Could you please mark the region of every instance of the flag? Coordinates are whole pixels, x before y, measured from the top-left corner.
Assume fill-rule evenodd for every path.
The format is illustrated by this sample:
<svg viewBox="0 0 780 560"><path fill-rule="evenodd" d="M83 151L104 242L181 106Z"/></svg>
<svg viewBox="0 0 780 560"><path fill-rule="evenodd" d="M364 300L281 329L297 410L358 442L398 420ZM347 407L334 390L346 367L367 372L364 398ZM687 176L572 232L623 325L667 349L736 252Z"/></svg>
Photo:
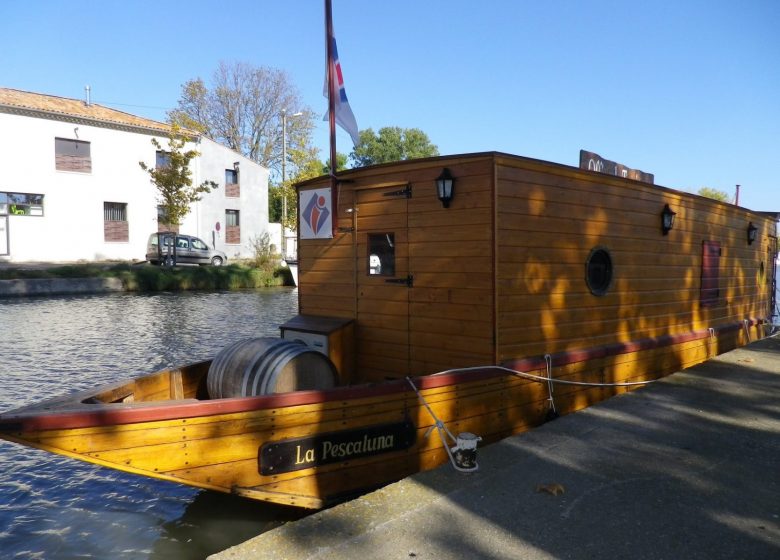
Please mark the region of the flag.
<svg viewBox="0 0 780 560"><path fill-rule="evenodd" d="M333 69L332 75L335 81L334 88L335 97L334 102L336 123L350 135L355 146L359 143L359 135L357 123L348 101L345 90L343 77L336 46L335 37L331 35L327 38L331 43L331 57L328 62L332 65ZM323 92L324 96L328 99L328 73L326 68L326 74ZM329 119L327 111L323 119L324 120Z"/></svg>

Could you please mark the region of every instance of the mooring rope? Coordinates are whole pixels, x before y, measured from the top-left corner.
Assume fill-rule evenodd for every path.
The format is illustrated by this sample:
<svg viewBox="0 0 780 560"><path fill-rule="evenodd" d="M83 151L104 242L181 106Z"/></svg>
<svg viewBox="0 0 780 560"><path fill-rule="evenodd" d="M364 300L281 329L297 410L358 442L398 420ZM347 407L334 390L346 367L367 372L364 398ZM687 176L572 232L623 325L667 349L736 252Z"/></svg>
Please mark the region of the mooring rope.
<svg viewBox="0 0 780 560"><path fill-rule="evenodd" d="M552 356L549 354L545 354L544 357L546 368L547 377L548 397L549 404L552 414L557 415L557 412L553 396L553 389L552 366Z"/></svg>
<svg viewBox="0 0 780 560"><path fill-rule="evenodd" d="M554 383L570 385L597 387L615 387L644 385L657 382L660 379L632 382L597 383L573 381L539 376L516 370L502 366L492 365L490 366L477 366L443 371L442 374L447 373L454 373L472 371L478 371L488 369L497 369L518 376L542 383Z"/></svg>
<svg viewBox="0 0 780 560"><path fill-rule="evenodd" d="M409 376L407 376L406 380L415 392L417 396L433 419L435 423L426 433L425 437L429 436L431 431L436 428L442 442L444 448L448 455L453 468L460 472L467 473L473 472L476 469L466 469L459 467L445 436L445 434L449 436L453 442L457 444L457 440L442 421L437 417L427 402Z"/></svg>

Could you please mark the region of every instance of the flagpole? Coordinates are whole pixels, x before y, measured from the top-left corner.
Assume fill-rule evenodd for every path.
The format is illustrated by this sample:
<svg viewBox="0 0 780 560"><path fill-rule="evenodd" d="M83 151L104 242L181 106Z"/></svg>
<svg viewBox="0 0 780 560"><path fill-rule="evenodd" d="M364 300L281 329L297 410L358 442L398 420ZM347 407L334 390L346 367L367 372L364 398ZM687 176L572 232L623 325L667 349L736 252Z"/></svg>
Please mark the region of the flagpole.
<svg viewBox="0 0 780 560"><path fill-rule="evenodd" d="M330 173L331 195L332 217L332 231L334 238L337 234L338 210L337 181L336 174L337 156L335 127L336 123L335 116L335 87L333 41L332 0L325 0L327 65L328 97L329 130L330 136Z"/></svg>

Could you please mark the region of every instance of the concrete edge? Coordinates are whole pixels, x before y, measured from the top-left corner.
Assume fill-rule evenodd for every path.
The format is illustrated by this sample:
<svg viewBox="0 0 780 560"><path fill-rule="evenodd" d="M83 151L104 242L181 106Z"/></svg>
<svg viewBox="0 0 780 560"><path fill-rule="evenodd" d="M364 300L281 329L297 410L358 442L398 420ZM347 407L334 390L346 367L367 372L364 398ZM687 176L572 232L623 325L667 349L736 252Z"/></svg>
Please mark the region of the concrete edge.
<svg viewBox="0 0 780 560"><path fill-rule="evenodd" d="M120 278L42 278L40 279L24 279L0 280L0 298L82 294L121 292L126 290Z"/></svg>

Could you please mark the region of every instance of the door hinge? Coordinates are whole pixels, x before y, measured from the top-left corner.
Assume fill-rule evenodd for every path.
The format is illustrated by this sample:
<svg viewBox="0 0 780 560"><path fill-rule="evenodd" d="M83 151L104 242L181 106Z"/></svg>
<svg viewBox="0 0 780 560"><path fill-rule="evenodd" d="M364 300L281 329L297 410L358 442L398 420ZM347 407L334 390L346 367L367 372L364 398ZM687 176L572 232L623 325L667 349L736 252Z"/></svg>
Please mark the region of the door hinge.
<svg viewBox="0 0 780 560"><path fill-rule="evenodd" d="M385 280L386 283L407 285L405 286L409 287L413 287L413 275L409 274L406 278L394 278Z"/></svg>
<svg viewBox="0 0 780 560"><path fill-rule="evenodd" d="M406 198L412 198L412 187L409 183L405 188L400 190L383 193L383 197L399 197L403 196Z"/></svg>

